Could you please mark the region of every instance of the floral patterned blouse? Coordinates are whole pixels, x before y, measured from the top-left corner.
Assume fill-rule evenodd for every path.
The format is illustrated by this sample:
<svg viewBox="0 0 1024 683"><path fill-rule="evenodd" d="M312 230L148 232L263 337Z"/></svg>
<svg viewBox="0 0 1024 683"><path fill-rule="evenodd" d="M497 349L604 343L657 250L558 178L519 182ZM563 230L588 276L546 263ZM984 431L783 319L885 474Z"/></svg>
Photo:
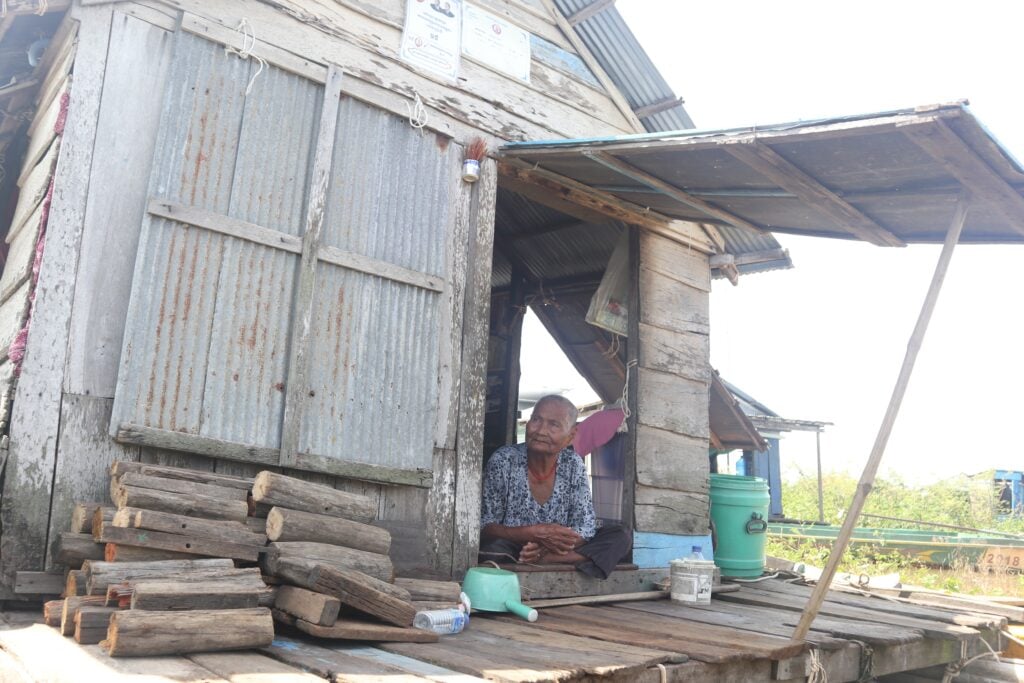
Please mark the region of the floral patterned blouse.
<svg viewBox="0 0 1024 683"><path fill-rule="evenodd" d="M483 485L481 527L494 523L511 527L516 527L542 523L556 523L570 528L589 541L596 533L594 506L583 460L569 447L559 453L552 494L543 506L535 500L529 488L526 443L501 447L494 452L487 465Z"/></svg>

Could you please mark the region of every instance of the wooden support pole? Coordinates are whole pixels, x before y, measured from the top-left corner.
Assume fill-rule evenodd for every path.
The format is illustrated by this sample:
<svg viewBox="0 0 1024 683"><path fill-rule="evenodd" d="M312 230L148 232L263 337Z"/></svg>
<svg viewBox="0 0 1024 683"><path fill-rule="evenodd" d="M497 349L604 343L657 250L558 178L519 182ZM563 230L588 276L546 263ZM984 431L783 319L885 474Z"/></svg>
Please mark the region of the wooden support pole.
<svg viewBox="0 0 1024 683"><path fill-rule="evenodd" d="M830 553L829 560L810 597L792 637L793 641L803 642L819 610L847 546L868 495L872 489L874 480L900 407L954 250L967 217L969 197L964 195L959 200L931 281L930 286L908 345L906 354L887 409L875 440L871 453L840 531Z"/></svg>
<svg viewBox="0 0 1024 683"><path fill-rule="evenodd" d="M822 466L821 459L820 430L816 434L816 448L817 470L818 502L818 521L824 523L823 492Z"/></svg>

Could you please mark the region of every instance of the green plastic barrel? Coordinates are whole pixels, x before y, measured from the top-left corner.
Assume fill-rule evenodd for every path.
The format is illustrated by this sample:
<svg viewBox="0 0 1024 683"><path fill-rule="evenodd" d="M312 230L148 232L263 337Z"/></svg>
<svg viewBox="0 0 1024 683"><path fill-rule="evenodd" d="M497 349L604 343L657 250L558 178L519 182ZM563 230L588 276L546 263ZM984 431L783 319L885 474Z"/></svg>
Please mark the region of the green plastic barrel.
<svg viewBox="0 0 1024 683"><path fill-rule="evenodd" d="M750 578L762 575L765 563L766 520L770 498L766 479L756 477L718 474L710 474L711 515L717 532L717 543L714 553L714 559L723 576L743 578Z"/></svg>

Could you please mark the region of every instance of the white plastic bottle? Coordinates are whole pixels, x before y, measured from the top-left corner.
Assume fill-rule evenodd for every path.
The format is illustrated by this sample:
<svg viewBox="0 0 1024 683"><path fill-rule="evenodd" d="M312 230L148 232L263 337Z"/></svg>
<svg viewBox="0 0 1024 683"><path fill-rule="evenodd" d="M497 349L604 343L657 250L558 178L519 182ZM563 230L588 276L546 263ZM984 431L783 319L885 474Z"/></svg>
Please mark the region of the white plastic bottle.
<svg viewBox="0 0 1024 683"><path fill-rule="evenodd" d="M461 632L469 621L469 615L461 609L453 608L449 609L431 610L417 612L412 625L416 628L429 631L443 635L454 634Z"/></svg>
<svg viewBox="0 0 1024 683"><path fill-rule="evenodd" d="M702 545L692 545L691 548L691 553L687 559L692 560L705 560L702 551Z"/></svg>

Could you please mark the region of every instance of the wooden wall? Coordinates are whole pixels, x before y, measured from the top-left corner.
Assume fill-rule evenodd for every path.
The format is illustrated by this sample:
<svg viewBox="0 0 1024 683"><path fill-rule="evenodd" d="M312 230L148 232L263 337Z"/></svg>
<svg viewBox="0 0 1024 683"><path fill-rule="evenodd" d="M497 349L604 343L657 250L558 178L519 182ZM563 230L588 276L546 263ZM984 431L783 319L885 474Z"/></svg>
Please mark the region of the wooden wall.
<svg viewBox="0 0 1024 683"><path fill-rule="evenodd" d="M244 19L258 36L254 54L290 72L322 81L328 62L344 67L343 93L405 118L416 95L426 105L429 130L462 143L480 134L495 147L500 141L616 134L636 130L635 118L621 109L600 84L607 78L576 56L573 43L538 3L515 0L476 0L479 5L529 30L543 50L535 50L530 85L513 81L479 64L464 59L461 79L454 85L417 71L397 59L405 0L318 0L174 0L126 2L78 1L70 11L78 31L78 52L73 65L70 114L56 171L56 190L23 382L18 386L11 423L11 447L3 494L0 569L3 586L13 586L14 571L54 566L52 540L66 524L74 501L106 498L106 469L114 458L138 459L251 475L262 466L143 446L120 444L107 437L136 254L162 105L160 96L173 52L173 31L179 29L240 49L245 38L236 29ZM438 374L439 424L433 456L433 485L430 489L356 481L310 472L298 475L378 499L381 522L396 534L396 565L458 572L475 561L478 528L493 218L497 184L496 165L487 161L479 184L459 202L457 224L450 237L452 281L444 296L454 321Z"/></svg>
<svg viewBox="0 0 1024 683"><path fill-rule="evenodd" d="M708 456L710 367L709 360L709 318L710 264L708 256L660 236L642 230L639 239L639 340L637 378L635 525L638 531L683 535L703 535L709 531L709 460Z"/></svg>

